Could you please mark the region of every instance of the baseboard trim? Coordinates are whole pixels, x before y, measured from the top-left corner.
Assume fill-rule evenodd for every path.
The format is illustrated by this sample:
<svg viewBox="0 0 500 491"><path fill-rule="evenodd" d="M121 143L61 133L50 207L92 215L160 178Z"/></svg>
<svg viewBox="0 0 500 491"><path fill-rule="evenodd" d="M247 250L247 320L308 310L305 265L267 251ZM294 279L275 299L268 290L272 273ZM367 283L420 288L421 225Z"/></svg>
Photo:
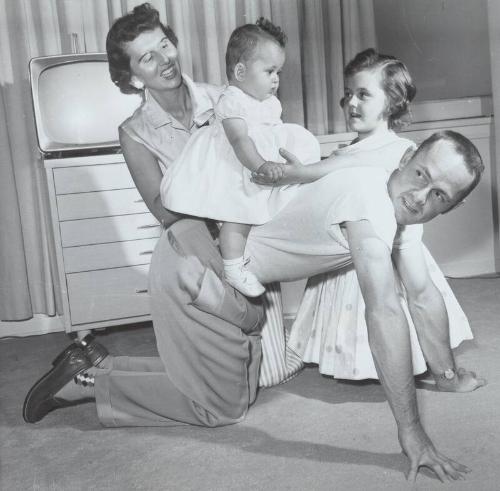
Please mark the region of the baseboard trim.
<svg viewBox="0 0 500 491"><path fill-rule="evenodd" d="M22 337L34 335L48 334L49 333L65 331L62 317L58 316L50 317L45 315L37 314L31 319L23 321L0 321L0 338L5 337Z"/></svg>
<svg viewBox="0 0 500 491"><path fill-rule="evenodd" d="M445 276L452 278L465 278L483 275L484 274L492 274L496 272L495 264L491 260L475 261L467 261L461 260L459 261L446 263L437 261L440 267Z"/></svg>

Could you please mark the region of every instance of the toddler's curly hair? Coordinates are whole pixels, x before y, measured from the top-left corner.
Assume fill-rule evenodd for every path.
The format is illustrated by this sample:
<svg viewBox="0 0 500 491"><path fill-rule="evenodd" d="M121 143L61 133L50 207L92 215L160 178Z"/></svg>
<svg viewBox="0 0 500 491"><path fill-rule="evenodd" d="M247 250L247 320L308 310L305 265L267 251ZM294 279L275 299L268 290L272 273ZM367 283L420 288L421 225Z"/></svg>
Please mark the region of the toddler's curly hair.
<svg viewBox="0 0 500 491"><path fill-rule="evenodd" d="M228 80L232 80L235 66L241 62L245 63L252 58L259 42L263 40L270 40L277 43L280 47L284 48L286 44L287 38L283 30L264 17L260 17L255 24L245 24L235 29L232 33L229 40L226 52L226 73Z"/></svg>

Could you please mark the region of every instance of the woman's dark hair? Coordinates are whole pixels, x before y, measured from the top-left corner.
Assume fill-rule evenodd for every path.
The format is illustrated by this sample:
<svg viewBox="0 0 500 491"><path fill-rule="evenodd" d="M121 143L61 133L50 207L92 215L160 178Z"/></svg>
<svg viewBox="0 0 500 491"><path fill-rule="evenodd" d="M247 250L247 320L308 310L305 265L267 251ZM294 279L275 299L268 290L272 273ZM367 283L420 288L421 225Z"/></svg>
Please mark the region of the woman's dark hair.
<svg viewBox="0 0 500 491"><path fill-rule="evenodd" d="M106 49L108 58L110 75L114 84L117 85L121 92L126 94L135 93L140 93L141 91L130 84L131 75L130 66L130 58L125 50L125 43L133 41L136 37L145 32L160 28L168 39L176 46L178 42L176 35L170 27L165 25L160 21L159 12L148 3L144 3L132 9L134 10L117 19L113 24L108 33L106 41Z"/></svg>
<svg viewBox="0 0 500 491"><path fill-rule="evenodd" d="M229 81L233 78L234 67L241 62L247 62L253 55L260 40L270 40L275 42L284 49L286 43L287 37L280 27L277 26L267 19L260 17L255 24L245 24L235 29L232 33L229 40L226 52L226 74Z"/></svg>
<svg viewBox="0 0 500 491"><path fill-rule="evenodd" d="M409 105L416 95L416 89L411 76L405 64L393 56L381 54L370 48L359 53L348 63L344 70L344 78L350 77L363 70L369 70L380 69L382 77L382 87L386 95L388 101L388 105L387 109L389 126L392 129L401 127L409 123L411 118ZM343 108L345 102L345 98L342 98L340 103Z"/></svg>

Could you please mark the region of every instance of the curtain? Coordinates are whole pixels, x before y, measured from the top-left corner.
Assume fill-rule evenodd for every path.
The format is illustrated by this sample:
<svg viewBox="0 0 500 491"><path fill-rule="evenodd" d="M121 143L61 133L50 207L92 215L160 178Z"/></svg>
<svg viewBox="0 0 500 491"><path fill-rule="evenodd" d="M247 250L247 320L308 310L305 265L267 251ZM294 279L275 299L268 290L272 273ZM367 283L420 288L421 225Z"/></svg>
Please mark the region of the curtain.
<svg viewBox="0 0 500 491"><path fill-rule="evenodd" d="M63 310L58 292L58 281L51 227L45 173L37 147L28 74L28 63L31 57L69 53L76 51L103 51L105 47L105 36L109 27L110 14L117 2L66 0L0 0L0 105L0 320L27 320L35 314L44 314L52 316ZM121 7L113 11L121 16Z"/></svg>
<svg viewBox="0 0 500 491"><path fill-rule="evenodd" d="M0 320L27 320L35 314L54 315L62 311L58 290L58 282L44 170L37 147L28 75L28 62L32 57L79 52L105 52L105 38L111 22L143 1L128 0L0 0L0 166ZM264 16L283 28L288 37L286 62L283 70L280 91L284 120L304 125L316 134L344 131L345 127L339 104L343 91L342 68L354 54L364 48L376 45L372 0L150 0L151 4L159 10L162 20L170 24L178 36L182 69L196 80L217 84L225 83L225 49L230 33L237 26Z"/></svg>
<svg viewBox="0 0 500 491"><path fill-rule="evenodd" d="M492 96L493 98L493 113L500 116L500 3L496 0L488 0L488 23L491 65ZM491 169L492 175L493 197L493 211L495 243L495 251L494 249L496 271L500 273L500 124L497 117L494 122L492 137L493 142L492 147Z"/></svg>
<svg viewBox="0 0 500 491"><path fill-rule="evenodd" d="M376 47L373 0L172 0L167 2L166 19L178 36L183 70L196 80L217 84L225 83L225 51L228 38L235 27L248 22L253 23L259 16L264 16L283 28L288 38L286 49L287 57L282 73L279 96L283 104L283 120L301 124L317 135L345 131L345 123L339 104L343 91L343 67L357 52L369 47Z"/></svg>

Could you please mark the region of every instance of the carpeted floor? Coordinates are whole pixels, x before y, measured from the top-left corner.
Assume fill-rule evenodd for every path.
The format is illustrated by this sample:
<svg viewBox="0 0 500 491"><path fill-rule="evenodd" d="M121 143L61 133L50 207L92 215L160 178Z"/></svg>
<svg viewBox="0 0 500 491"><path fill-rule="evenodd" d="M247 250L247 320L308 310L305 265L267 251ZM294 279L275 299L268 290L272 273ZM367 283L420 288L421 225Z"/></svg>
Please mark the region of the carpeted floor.
<svg viewBox="0 0 500 491"><path fill-rule="evenodd" d="M458 490L495 491L500 489L500 393L498 383L500 372L500 279L453 280L451 284L470 319L476 337L474 341L463 343L456 353L460 365L475 370L489 380L488 386L469 394L446 394L424 389L418 391L421 414L429 434L442 452L469 466L472 470L465 481L441 484L429 471L419 474L416 485L410 487L405 480L406 459L400 453L394 422L381 387L375 382L350 383L322 377L313 366L287 384L260 392L258 401L242 424L216 429L194 427L105 429L98 424L93 403L53 412L37 425L26 425L21 418L22 402L29 387L48 368L53 356L68 343L63 333L25 338L0 340L0 485L1 491L34 490L302 490L387 490L416 489L426 491L450 489ZM155 354L153 331L150 327L108 329L98 337L115 354Z"/></svg>

